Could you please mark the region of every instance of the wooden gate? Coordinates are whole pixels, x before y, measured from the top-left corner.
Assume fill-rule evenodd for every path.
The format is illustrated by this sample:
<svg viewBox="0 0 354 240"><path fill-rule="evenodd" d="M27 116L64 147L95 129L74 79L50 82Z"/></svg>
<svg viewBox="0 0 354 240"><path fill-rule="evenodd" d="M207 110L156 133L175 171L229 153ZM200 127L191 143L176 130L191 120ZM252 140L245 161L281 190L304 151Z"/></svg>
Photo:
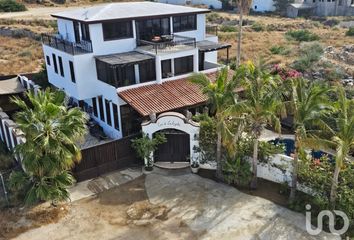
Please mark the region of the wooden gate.
<svg viewBox="0 0 354 240"><path fill-rule="evenodd" d="M80 163L75 166L73 173L77 181L82 181L100 176L100 175L119 169L126 168L126 167L142 165L143 161L138 158L134 150L131 146L131 140L139 136L140 135L135 135L127 137L121 139L112 141L104 144L81 150L82 158Z"/></svg>
<svg viewBox="0 0 354 240"><path fill-rule="evenodd" d="M167 131L160 131L163 132L167 140L165 143L161 144L155 152L155 154L154 158L155 162L163 161L164 162L182 162L189 161L188 157L190 154L190 139L188 134L181 131L174 130L174 131L170 132L172 131L165 132Z"/></svg>

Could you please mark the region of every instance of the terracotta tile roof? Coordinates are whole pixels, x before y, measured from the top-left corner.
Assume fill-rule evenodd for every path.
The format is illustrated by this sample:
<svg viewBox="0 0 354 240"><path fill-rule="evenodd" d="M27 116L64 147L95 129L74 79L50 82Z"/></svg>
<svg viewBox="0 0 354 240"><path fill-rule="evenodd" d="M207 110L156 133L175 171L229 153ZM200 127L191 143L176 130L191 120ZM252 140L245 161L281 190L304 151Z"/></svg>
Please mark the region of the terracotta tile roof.
<svg viewBox="0 0 354 240"><path fill-rule="evenodd" d="M207 101L207 97L203 94L198 86L192 83L187 79L180 79L178 80L173 80L165 82L161 84L153 84L130 89L128 89L118 93L120 97L142 115L146 116L153 112L155 113L159 113L181 108L195 105L203 103Z"/></svg>
<svg viewBox="0 0 354 240"><path fill-rule="evenodd" d="M199 86L190 82L188 78L182 78L184 79L173 80L164 82L161 84L153 84L129 89L118 92L118 95L127 103L143 116L147 116L151 113L160 113L173 110L205 103L208 99L202 92ZM215 81L217 73L213 73L207 74L211 81ZM234 71L229 71L229 80L232 75Z"/></svg>

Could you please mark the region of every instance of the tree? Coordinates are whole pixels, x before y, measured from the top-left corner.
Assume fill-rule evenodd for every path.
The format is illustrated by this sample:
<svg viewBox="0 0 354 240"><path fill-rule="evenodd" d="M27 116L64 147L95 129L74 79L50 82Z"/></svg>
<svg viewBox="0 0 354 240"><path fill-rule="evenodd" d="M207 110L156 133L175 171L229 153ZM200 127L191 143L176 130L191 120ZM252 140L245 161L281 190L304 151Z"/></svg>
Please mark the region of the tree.
<svg viewBox="0 0 354 240"><path fill-rule="evenodd" d="M236 0L237 5L239 12L240 17L239 18L239 26L238 37L237 54L236 65L237 67L240 65L241 59L241 49L242 41L243 27L242 29L243 21L243 15L245 15L249 13L252 2L252 0Z"/></svg>
<svg viewBox="0 0 354 240"><path fill-rule="evenodd" d="M240 81L241 85L244 89L245 101L241 102L242 107L241 108L246 115L246 120L249 126L249 130L253 139L253 159L252 164L253 176L251 184L251 188L255 189L257 186L257 171L259 142L258 140L262 132L267 125L272 125L279 133L281 130L281 126L279 118L280 114L284 112L282 108L283 104L282 97L279 90L279 78L274 77L261 66L263 65L256 66L250 62L248 64L242 65L237 69L235 76Z"/></svg>
<svg viewBox="0 0 354 240"><path fill-rule="evenodd" d="M290 87L289 100L287 109L293 116L293 126L295 133L295 145L293 161L292 183L291 185L290 202L294 202L295 198L297 186L298 164L299 156L304 150L303 142L310 137L308 133L311 132L311 128L318 124L321 118L329 106L328 98L327 94L329 90L328 88L315 82L310 82L302 78L298 78L296 79L289 79Z"/></svg>
<svg viewBox="0 0 354 240"><path fill-rule="evenodd" d="M340 171L344 167L346 160L349 156L350 151L354 148L354 99L349 100L346 95L345 90L342 86L337 86L336 91L338 99L333 105L334 108L326 122L323 124L326 135L327 133L327 138L320 137L319 140L323 146L327 147L336 151L336 162L331 185L330 198L330 203L333 209L335 208L337 193L338 184Z"/></svg>
<svg viewBox="0 0 354 240"><path fill-rule="evenodd" d="M11 178L11 184L13 188L18 189L26 185L26 190L25 204L32 204L38 201L44 201L51 200L52 202L69 199L69 194L66 188L73 183L73 178L69 170L82 159L79 147L77 145L77 141L87 133L86 124L88 116L78 108L67 109L65 98L65 93L58 91L52 91L48 89L45 91L39 91L36 95L32 92L27 93L27 100L23 101L19 97L12 100L19 106L20 110L15 116L15 120L19 128L24 132L26 140L25 142L16 146L15 153L21 156L24 172L13 172Z"/></svg>
<svg viewBox="0 0 354 240"><path fill-rule="evenodd" d="M228 117L225 113L225 111L229 106L233 104L236 99L235 86L235 81L228 81L228 68L223 68L218 74L215 82L211 82L204 74L194 74L191 78L191 82L196 84L200 86L203 93L208 97L208 101L210 105L211 109L211 113L215 118L216 122L217 142L216 151L217 173L216 173L218 178L222 178L222 168L221 164L222 152L222 144L223 138L229 138L232 134L229 130L227 126Z"/></svg>

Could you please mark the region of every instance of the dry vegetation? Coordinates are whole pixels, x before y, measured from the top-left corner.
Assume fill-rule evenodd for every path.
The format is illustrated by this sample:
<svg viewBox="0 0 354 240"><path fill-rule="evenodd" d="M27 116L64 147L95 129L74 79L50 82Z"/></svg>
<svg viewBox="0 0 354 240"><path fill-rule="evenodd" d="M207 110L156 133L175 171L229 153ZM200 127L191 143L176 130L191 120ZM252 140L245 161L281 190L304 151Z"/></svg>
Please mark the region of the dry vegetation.
<svg viewBox="0 0 354 240"><path fill-rule="evenodd" d="M35 72L39 70L42 63L43 54L42 49L40 42L27 38L16 38L0 36L0 50L1 54L0 59L0 75L8 75L22 73L26 73Z"/></svg>

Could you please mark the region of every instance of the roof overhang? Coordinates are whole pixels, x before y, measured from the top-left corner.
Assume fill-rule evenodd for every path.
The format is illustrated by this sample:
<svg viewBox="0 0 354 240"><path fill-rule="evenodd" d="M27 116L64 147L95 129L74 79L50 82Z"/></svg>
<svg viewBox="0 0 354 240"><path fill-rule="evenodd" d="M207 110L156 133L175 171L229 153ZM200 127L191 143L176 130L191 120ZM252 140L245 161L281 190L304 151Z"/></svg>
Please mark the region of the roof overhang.
<svg viewBox="0 0 354 240"><path fill-rule="evenodd" d="M105 55L99 56L95 56L95 60L96 59L109 65L113 68L127 66L132 65L136 63L139 63L151 60L155 58L154 56L149 55L141 53L135 51L131 51L131 52L120 53L116 54Z"/></svg>
<svg viewBox="0 0 354 240"><path fill-rule="evenodd" d="M226 49L231 47L231 44L219 43L211 42L213 41L203 40L205 41L200 41L196 43L196 45L200 52L208 52L215 51L223 49Z"/></svg>

